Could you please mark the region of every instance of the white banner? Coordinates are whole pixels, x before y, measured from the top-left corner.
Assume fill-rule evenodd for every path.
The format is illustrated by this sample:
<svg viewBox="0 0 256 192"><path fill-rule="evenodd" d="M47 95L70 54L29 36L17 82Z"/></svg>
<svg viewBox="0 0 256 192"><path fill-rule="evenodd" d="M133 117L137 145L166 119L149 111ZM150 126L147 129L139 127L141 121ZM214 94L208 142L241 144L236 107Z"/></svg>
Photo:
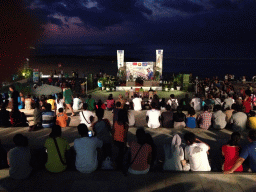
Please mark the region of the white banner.
<svg viewBox="0 0 256 192"><path fill-rule="evenodd" d="M163 50L156 50L156 71L159 71L160 75L162 75L162 71L163 67L162 68L163 64Z"/></svg>
<svg viewBox="0 0 256 192"><path fill-rule="evenodd" d="M153 78L153 68L154 62L126 62L126 80L136 81L134 80L138 77L142 77L145 80L152 80Z"/></svg>
<svg viewBox="0 0 256 192"><path fill-rule="evenodd" d="M117 64L118 70L119 68L124 66L124 50L117 50Z"/></svg>

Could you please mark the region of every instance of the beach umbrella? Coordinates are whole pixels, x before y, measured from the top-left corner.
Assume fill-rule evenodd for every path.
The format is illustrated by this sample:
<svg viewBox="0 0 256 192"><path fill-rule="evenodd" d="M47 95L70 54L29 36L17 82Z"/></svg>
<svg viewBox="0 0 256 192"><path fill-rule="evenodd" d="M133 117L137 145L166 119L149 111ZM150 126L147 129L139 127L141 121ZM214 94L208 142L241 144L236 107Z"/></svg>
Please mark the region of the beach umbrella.
<svg viewBox="0 0 256 192"><path fill-rule="evenodd" d="M38 95L36 96L43 95L50 95L62 92L62 89L60 87L44 84L41 86L37 86L37 87L32 89L31 94L34 95Z"/></svg>

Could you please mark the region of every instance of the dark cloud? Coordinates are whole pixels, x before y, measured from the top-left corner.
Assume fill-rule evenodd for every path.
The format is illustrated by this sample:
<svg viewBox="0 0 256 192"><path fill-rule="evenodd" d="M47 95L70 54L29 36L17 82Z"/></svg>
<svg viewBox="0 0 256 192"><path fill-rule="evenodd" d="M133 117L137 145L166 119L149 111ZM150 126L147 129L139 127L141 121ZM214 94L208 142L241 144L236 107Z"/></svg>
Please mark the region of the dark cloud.
<svg viewBox="0 0 256 192"><path fill-rule="evenodd" d="M189 0L158 0L158 1L162 6L166 7L171 8L182 11L189 13L195 13L200 12L204 10L204 6L202 5L197 4Z"/></svg>

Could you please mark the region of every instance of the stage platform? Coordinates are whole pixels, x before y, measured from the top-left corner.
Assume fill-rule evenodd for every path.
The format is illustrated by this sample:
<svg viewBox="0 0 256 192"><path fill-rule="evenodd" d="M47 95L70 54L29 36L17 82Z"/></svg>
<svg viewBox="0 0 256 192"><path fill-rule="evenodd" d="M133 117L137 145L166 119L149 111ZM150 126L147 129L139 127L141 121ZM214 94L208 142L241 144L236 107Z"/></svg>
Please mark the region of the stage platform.
<svg viewBox="0 0 256 192"><path fill-rule="evenodd" d="M154 86L148 87L144 86L117 86L116 89L116 91L127 91L131 89L131 87L135 90L136 89L140 89L141 87L145 90L143 91L149 91L150 89L150 88L155 91L162 91L162 87L160 86Z"/></svg>

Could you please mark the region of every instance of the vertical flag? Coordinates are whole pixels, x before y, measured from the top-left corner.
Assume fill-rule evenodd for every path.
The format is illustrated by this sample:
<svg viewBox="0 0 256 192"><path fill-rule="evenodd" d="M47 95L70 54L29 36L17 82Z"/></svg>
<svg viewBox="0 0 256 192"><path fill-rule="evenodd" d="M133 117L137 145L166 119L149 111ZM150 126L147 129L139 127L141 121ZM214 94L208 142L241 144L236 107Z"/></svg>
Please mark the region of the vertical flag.
<svg viewBox="0 0 256 192"><path fill-rule="evenodd" d="M119 68L124 66L124 50L117 50L117 64L118 70Z"/></svg>
<svg viewBox="0 0 256 192"><path fill-rule="evenodd" d="M159 74L162 75L162 70L163 66L162 68L163 64L163 50L156 50L156 68L157 66L159 70L157 70L161 73Z"/></svg>

